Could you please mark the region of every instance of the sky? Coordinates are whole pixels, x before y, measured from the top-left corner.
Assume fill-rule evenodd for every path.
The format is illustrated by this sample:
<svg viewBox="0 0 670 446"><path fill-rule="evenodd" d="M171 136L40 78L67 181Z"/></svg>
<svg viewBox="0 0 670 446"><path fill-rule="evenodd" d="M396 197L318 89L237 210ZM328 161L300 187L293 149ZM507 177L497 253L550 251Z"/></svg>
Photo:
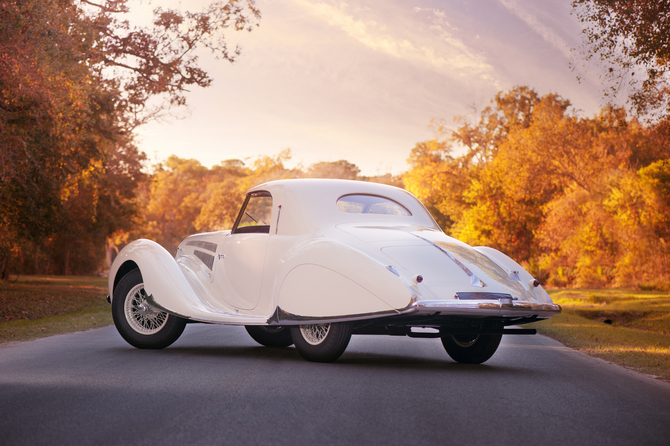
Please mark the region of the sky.
<svg viewBox="0 0 670 446"><path fill-rule="evenodd" d="M463 117L472 123L496 94L522 84L533 88L540 94L557 93L570 101L581 116L593 116L602 107L601 88L594 73L581 72L581 83L569 63L580 55L572 50L581 43L581 25L571 11L570 0L362 0L337 1L321 0L256 0L262 15L259 26L249 33L229 32L228 41L241 45L241 55L233 65L202 52L200 60L213 79L212 86L187 93L188 109L179 112L184 116L148 124L137 130L137 143L153 163L173 155L196 159L208 167L228 159L241 159L248 163L263 155L276 156L282 149L291 149L290 167L344 159L359 166L363 175L400 174L406 170L409 153L417 143L435 138L430 121L441 120L454 127L454 118ZM155 1L133 9L130 20L140 23L154 6L179 8L178 0ZM190 0L182 3L181 8L198 12L209 0Z"/></svg>

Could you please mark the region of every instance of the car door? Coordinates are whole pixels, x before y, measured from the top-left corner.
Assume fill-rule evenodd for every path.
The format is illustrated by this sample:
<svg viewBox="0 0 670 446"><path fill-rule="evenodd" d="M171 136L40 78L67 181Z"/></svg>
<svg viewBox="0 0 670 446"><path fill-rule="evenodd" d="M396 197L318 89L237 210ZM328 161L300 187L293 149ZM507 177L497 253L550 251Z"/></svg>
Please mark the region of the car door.
<svg viewBox="0 0 670 446"><path fill-rule="evenodd" d="M258 303L260 297L265 258L267 249L272 211L272 197L267 191L250 193L246 198L231 232L217 248L217 271L214 280L214 286L218 294L230 305L237 309L253 309Z"/></svg>

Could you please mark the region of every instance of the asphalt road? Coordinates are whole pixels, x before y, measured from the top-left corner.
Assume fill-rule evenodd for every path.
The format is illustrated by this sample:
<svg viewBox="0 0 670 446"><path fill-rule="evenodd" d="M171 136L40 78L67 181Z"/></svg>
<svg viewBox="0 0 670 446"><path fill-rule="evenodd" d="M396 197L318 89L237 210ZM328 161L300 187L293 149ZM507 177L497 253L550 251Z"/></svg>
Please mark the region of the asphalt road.
<svg viewBox="0 0 670 446"><path fill-rule="evenodd" d="M179 341L163 351L136 350L125 343L112 327L15 344L0 346L0 445L66 444L71 445L212 445L216 444L243 445L346 445L450 445L670 445L670 385L570 350L551 339L540 336L506 336L493 358L481 366L454 364L437 340L376 336L354 336L345 354L334 364L307 363L292 348L272 349L256 345L241 327L189 325Z"/></svg>

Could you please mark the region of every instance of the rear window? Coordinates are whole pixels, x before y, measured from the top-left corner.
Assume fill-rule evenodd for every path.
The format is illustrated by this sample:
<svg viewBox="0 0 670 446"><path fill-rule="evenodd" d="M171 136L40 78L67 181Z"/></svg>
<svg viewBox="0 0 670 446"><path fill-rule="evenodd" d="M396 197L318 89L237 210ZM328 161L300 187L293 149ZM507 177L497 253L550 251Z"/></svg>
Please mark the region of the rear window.
<svg viewBox="0 0 670 446"><path fill-rule="evenodd" d="M390 199L383 197L371 195L355 194L350 195L346 195L338 199L337 203L337 207L340 211L348 213L371 214L378 214L404 216L411 216L412 214L402 205Z"/></svg>

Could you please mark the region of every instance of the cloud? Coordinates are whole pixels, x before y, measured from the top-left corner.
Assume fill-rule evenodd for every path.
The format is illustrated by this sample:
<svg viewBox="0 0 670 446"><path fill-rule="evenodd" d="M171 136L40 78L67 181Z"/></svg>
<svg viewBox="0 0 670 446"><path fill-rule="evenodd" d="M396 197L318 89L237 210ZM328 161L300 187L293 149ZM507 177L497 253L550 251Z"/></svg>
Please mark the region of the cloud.
<svg viewBox="0 0 670 446"><path fill-rule="evenodd" d="M422 17L412 17L410 23L399 20L395 17L388 15L389 8L385 8L379 13L368 7L351 12L349 6L344 3L335 4L323 1L294 0L294 3L331 25L340 29L353 39L370 50L414 64L418 64L429 67L443 74L462 78L474 76L498 86L493 74L493 67L487 63L483 55L477 54L461 41L453 36L452 31L457 30L448 23L445 12L436 9L412 8L416 14L429 13L428 23L417 23ZM374 20L359 18L354 15L364 13L368 16L373 16ZM435 32L439 38L435 40Z"/></svg>
<svg viewBox="0 0 670 446"><path fill-rule="evenodd" d="M513 14L525 23L534 31L542 37L546 41L562 53L565 57L569 59L571 58L570 47L555 31L548 26L544 25L536 16L522 6L515 0L499 0L500 3Z"/></svg>

